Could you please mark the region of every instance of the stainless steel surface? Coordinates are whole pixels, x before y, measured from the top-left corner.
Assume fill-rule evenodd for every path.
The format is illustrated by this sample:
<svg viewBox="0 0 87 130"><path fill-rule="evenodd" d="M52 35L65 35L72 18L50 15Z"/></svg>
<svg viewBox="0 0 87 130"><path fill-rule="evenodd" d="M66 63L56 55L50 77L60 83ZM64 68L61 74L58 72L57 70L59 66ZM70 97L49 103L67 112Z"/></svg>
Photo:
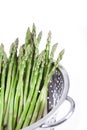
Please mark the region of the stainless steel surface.
<svg viewBox="0 0 87 130"><path fill-rule="evenodd" d="M69 103L70 101L71 106L69 112L61 119L60 120L53 123L47 124L47 123L41 126L43 128L52 128L53 126L53 128L63 123L69 119L73 113L75 109L75 104L72 98L68 96L67 95L66 99Z"/></svg>
<svg viewBox="0 0 87 130"><path fill-rule="evenodd" d="M56 71L49 83L48 90L48 99L47 108L48 112L47 110L47 115L45 116L41 119L35 123L25 128L22 129L25 130L42 130L47 128L47 130L52 130L54 129L50 127L52 127L59 126L57 125L61 124L67 120L72 114L75 108L75 104L72 98L71 98L67 96L69 88L69 78L67 73L65 69L64 69L61 65L57 71L56 69ZM57 111L59 107L65 100L68 100L70 102L71 106L70 110L69 110L68 114L65 115L61 120L57 121L56 120L56 116L55 116L57 113Z"/></svg>

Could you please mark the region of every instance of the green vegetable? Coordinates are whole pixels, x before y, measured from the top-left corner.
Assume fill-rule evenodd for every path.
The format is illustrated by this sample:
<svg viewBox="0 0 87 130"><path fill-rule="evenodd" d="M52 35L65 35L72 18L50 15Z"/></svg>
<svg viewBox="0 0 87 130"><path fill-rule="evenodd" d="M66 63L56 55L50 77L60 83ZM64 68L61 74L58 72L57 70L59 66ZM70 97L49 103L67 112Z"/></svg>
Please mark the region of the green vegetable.
<svg viewBox="0 0 87 130"><path fill-rule="evenodd" d="M44 84L42 88L41 92L37 101L34 112L31 122L31 124L35 122L37 118L39 112L40 112L39 116L42 116L43 110L45 106L44 107L45 103L45 102L47 95L46 91L47 93L47 86L49 82L50 78L51 78L55 71L58 67L60 60L61 60L64 53L64 50L62 50L59 54L57 61L56 61L54 66L50 72L47 76L44 82ZM40 107L41 105L41 110L39 109ZM42 108L42 106L43 106L43 107ZM39 117L38 116L38 118L39 118Z"/></svg>
<svg viewBox="0 0 87 130"><path fill-rule="evenodd" d="M4 107L4 100L5 96L4 98L5 90L5 86L6 78L7 64L7 57L5 52L4 51L4 47L3 49L2 44L0 48L2 55L2 60L3 58L2 63L2 69L1 82L1 87L0 100L0 130L3 130L3 121Z"/></svg>
<svg viewBox="0 0 87 130"><path fill-rule="evenodd" d="M16 90L15 98L14 105L14 122L13 120L14 124L13 122L13 129L15 127L17 120L17 118L19 118L23 108L23 93L24 81L23 80L24 72L26 65L26 61L27 61L30 50L30 45L28 45L28 47L26 49L25 55L22 57L21 62L19 68L19 78ZM18 106L20 105L20 107ZM20 101L20 104L19 103Z"/></svg>
<svg viewBox="0 0 87 130"><path fill-rule="evenodd" d="M14 40L16 41L11 45L10 51L9 64L8 72L7 77L6 87L5 94L5 103L4 116L5 116L4 123L5 125L7 122L8 115L9 107L9 101L10 103L9 98L11 90L11 86L12 74L13 67L15 59L15 58L17 55L18 39Z"/></svg>
<svg viewBox="0 0 87 130"><path fill-rule="evenodd" d="M61 51L58 56L57 60L54 63L54 54L56 50L58 44L57 43L52 46L52 49L51 46L51 32L48 33L47 41L46 44L46 48L39 52L39 45L41 41L42 36L42 32L40 32L37 36L36 27L33 23L32 30L28 27L26 34L25 40L25 44L23 44L20 48L19 53L17 52L18 48L18 38L12 44L10 48L10 55L8 58L4 50L4 46L2 43L0 46L0 130L19 130L26 126L30 125L39 120L44 116L45 116L44 111L46 111L47 107L47 106L48 84L50 79L55 72L55 70L59 67L59 63L62 59L64 52L64 50Z"/></svg>

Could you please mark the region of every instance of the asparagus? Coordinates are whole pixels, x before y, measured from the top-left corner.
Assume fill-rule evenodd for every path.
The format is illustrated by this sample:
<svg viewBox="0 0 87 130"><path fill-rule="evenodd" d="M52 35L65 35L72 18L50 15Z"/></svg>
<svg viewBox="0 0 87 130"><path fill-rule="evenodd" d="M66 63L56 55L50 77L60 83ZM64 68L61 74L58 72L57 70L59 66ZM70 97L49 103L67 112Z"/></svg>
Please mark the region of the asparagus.
<svg viewBox="0 0 87 130"><path fill-rule="evenodd" d="M27 93L28 93L28 85L29 85L29 75L30 75L30 69L31 69L31 59L32 59L32 46L30 44L28 50L29 51L28 57L27 57L27 61L26 61L26 70L27 72L26 72L25 86L23 81L23 86L24 86L24 88L23 87L21 87L20 104L19 103L20 107L18 112L18 118L17 119L19 122L20 116L21 116L21 113L23 109L23 104L25 108L26 98L27 98ZM23 95L23 90L25 90ZM26 57L26 56L25 57ZM24 99L25 99L25 100ZM25 102L24 102L25 101Z"/></svg>
<svg viewBox="0 0 87 130"><path fill-rule="evenodd" d="M37 60L38 60L38 51L40 51L38 50L38 45L39 45L41 39L42 33L41 32L39 33L37 40L36 40L35 47L37 48L35 49L34 64L33 63L32 74L31 74L31 79L30 79L30 92L29 92L29 95L31 95L30 97L32 98L32 96L34 91L34 86L35 86L37 80L37 75L38 75L38 67L39 67L40 61L37 63ZM39 59L39 60L41 60ZM38 63L39 63L39 64Z"/></svg>
<svg viewBox="0 0 87 130"><path fill-rule="evenodd" d="M25 71L26 75L25 81L24 94L24 108L25 106L26 101L28 94L28 90L29 86L30 74L32 66L31 67L33 55L33 49L34 49L32 44L31 43L32 43L31 39L31 35L30 28L28 28L26 35L25 44L27 48L28 43L29 45L30 43L31 50L31 52L27 61L26 66L26 73Z"/></svg>
<svg viewBox="0 0 87 130"><path fill-rule="evenodd" d="M50 69L50 67L48 67L48 63L51 62L52 60L50 60L50 43L51 43L51 32L49 31L49 33L48 33L48 38L47 38L46 49L45 49L45 52L46 54L45 54L45 63L46 64L44 68L44 75L43 76L45 76L43 77L43 84L46 77L46 76ZM46 115L47 114L47 99L45 103L45 109L44 109L45 111L44 111L44 115ZM47 92L46 92L46 96L47 96ZM49 68L49 70L48 69ZM52 59L52 58L51 58ZM51 64L51 63L50 64ZM50 65L51 66L51 65Z"/></svg>
<svg viewBox="0 0 87 130"><path fill-rule="evenodd" d="M7 64L7 57L5 51L4 53L4 49L2 46L0 49L3 56L2 70L1 81L1 91L0 95L1 93L0 97L1 95L0 100L0 130L3 130L3 120L4 106L4 101L5 87L6 76Z"/></svg>
<svg viewBox="0 0 87 130"><path fill-rule="evenodd" d="M44 77L46 77L48 65L49 59L50 49L51 37L51 32L49 31L47 40L45 52L46 53L45 56L45 65L46 63L44 70Z"/></svg>
<svg viewBox="0 0 87 130"><path fill-rule="evenodd" d="M44 108L45 107L45 103L47 95L46 96L47 92L47 87L44 92L45 94L43 97L43 99L41 103L40 110L38 114L37 119L38 120L42 117ZM57 63L61 61L59 60L61 60L64 53L64 50L62 50L59 54L59 56L55 65L56 67L53 67L53 68L49 75L48 74L48 78L50 81L49 77L51 76L51 78L53 74L53 70L55 73L55 69L59 66L57 66L59 64ZM48 69L50 65L49 63L48 67Z"/></svg>
<svg viewBox="0 0 87 130"><path fill-rule="evenodd" d="M36 35L36 28L34 23L32 27L32 31L31 32L29 27L27 30L25 39L25 43L20 49L19 56L17 57L18 38L12 45L10 51L10 56L8 60L4 51L4 47L2 43L2 45L0 45L0 107L0 130L6 129L13 130L13 129L18 130L31 124L38 120L43 116L44 112L44 110L47 106L47 92L48 88L47 87L50 79L58 66L60 61L62 58L64 51L64 49L60 52L56 62L55 62L53 66L53 61L54 53L57 47L57 44L53 45L52 49L50 54L51 33L49 31L48 36L46 45L46 49L40 54L39 53L39 45L41 40L42 34L42 32L40 32L37 37ZM4 125L8 126L5 129ZM37 92L40 91L40 93Z"/></svg>
<svg viewBox="0 0 87 130"><path fill-rule="evenodd" d="M38 120L42 117L44 109L45 110L47 110L47 99L46 101L47 97L47 89L46 91L46 95L44 97L42 103L41 101L40 110L38 113L37 120ZM57 47L58 43L57 43L53 45L52 48L51 52L48 66L47 71L46 77L47 76L51 69L51 64L52 66L54 54ZM45 113L44 112L44 114L45 114Z"/></svg>
<svg viewBox="0 0 87 130"><path fill-rule="evenodd" d="M4 47L2 43L0 46L0 87L1 85L1 76L2 68L3 56L3 52L2 51ZM1 87L0 89L1 91Z"/></svg>
<svg viewBox="0 0 87 130"><path fill-rule="evenodd" d="M39 33L37 39L35 36L34 39L34 43L35 49L35 53L33 58L34 58L32 71L33 72L34 72L35 67L36 65L39 52L39 49L38 48L41 40L42 34L42 32ZM32 78L34 73L33 73L32 72L31 80Z"/></svg>
<svg viewBox="0 0 87 130"><path fill-rule="evenodd" d="M14 120L13 115L14 114L14 98L15 98L15 89L16 89L16 86L18 82L18 77L19 77L19 71L18 71L21 63L21 60L23 56L24 46L22 46L20 47L20 51L19 51L18 64L17 61L15 61L16 63L14 65L13 77L15 77L14 82L12 83L13 88L12 88L11 95L10 99L11 101L10 101L10 106L9 106L9 119L8 119L8 126L9 128L8 128L10 130L10 129L13 130L13 120ZM14 75L14 72L17 70L16 74ZM17 65L19 66L17 67ZM16 75L16 76L15 76Z"/></svg>
<svg viewBox="0 0 87 130"><path fill-rule="evenodd" d="M28 27L26 34L25 43L25 48L30 44L31 36L30 28Z"/></svg>
<svg viewBox="0 0 87 130"><path fill-rule="evenodd" d="M62 50L59 54L58 58L57 58L57 60L53 68L52 69L49 74L47 76L44 83L44 86L43 86L40 94L37 103L36 103L35 110L34 110L33 117L32 116L31 123L30 124L34 123L36 120L38 115L39 107L40 107L42 101L44 105L45 100L44 100L44 97L46 97L47 86L48 86L48 84L51 77L52 77L53 74L53 75L57 67L58 68L58 66L61 59L61 60L64 53L64 50ZM42 111L40 111L41 113L39 113L39 115L42 114ZM43 109L42 109L43 110Z"/></svg>
<svg viewBox="0 0 87 130"><path fill-rule="evenodd" d="M33 96L34 88L35 85L37 80L38 71L35 71L39 69L38 68L39 64L37 64L37 60L39 51L38 47L42 36L42 32L39 33L37 39L35 38L36 34L35 32L37 31L35 31L36 29L34 24L33 27L34 40L37 40L33 42L35 42L34 45L35 43L35 48L34 61L32 71L30 82L30 86L29 84L30 90L28 96L29 99L27 100L31 100L32 96ZM26 95L27 97L27 90L28 84L26 81L25 91L24 96L24 101L25 99L24 104L25 107ZM30 69L31 65L30 66L28 69ZM31 57L33 55L29 56ZM31 61L32 60L28 61L31 62ZM33 51L33 46L32 49ZM31 59L32 58L30 58L30 59ZM40 63L40 62L39 61L39 63ZM30 63L29 62L29 64L30 64ZM28 76L29 76L29 75L28 74ZM27 78L26 79L27 81ZM29 78L28 77L28 79L29 79Z"/></svg>
<svg viewBox="0 0 87 130"><path fill-rule="evenodd" d="M35 90L32 100L31 104L26 117L26 118L24 122L24 126L23 124L24 127L27 126L30 122L34 109L36 102L38 94L38 90L39 91L42 78L44 66L45 59L44 61L45 57L45 51L44 51L40 54L42 54L41 59L43 59L41 66L39 70L38 78L37 83L35 89Z"/></svg>
<svg viewBox="0 0 87 130"><path fill-rule="evenodd" d="M46 75L44 79L45 79L47 75L50 71L53 63L54 54L56 50L58 44L57 43L53 45L51 51L49 59L49 63L47 69ZM47 113L47 101L46 99L44 112L43 116L45 116ZM47 90L46 92L46 98L47 96ZM39 114L38 117L39 118L40 118ZM42 107L43 109L43 104ZM40 112L39 111L39 113L40 113Z"/></svg>
<svg viewBox="0 0 87 130"><path fill-rule="evenodd" d="M16 128L16 130L19 130L21 127L26 117L27 112L28 110L30 114L30 111L32 113L37 99L38 92L40 85L42 77L44 65L44 60L43 61L43 63L42 61L42 59L44 59L44 55L44 51L43 51L38 58L38 64L37 62L38 68L38 73L39 77L38 75L38 80L36 84L34 95L33 97L31 107L30 104L30 102L31 96L29 95L25 105L24 111L22 113L20 119ZM39 72L39 68L40 64L41 64L41 67ZM42 63L42 65L41 63L41 61ZM29 105L30 107L29 109Z"/></svg>
<svg viewBox="0 0 87 130"><path fill-rule="evenodd" d="M13 67L12 79L11 86L12 87L11 90L9 98L10 97L9 101L10 100L9 106L9 110L8 115L9 113L8 117L8 121L7 126L8 130L13 130L13 125L12 127L13 123L13 109L14 97L14 93L15 89L14 91L15 87L14 85L16 72L17 67L16 69L17 64L16 66L17 63L16 62L16 59Z"/></svg>
<svg viewBox="0 0 87 130"><path fill-rule="evenodd" d="M0 46L0 72L1 74L2 63L3 55L3 51L4 47L2 43Z"/></svg>
<svg viewBox="0 0 87 130"><path fill-rule="evenodd" d="M16 93L15 97L14 106L14 118L13 127L14 129L17 121L17 115L19 111L19 117L23 107L23 80L24 72L26 65L26 61L27 61L30 50L30 45L28 45L28 47L26 49L25 55L23 56L19 67L19 77L20 77L18 81ZM18 108L19 104L19 99L21 99L20 101L21 105L18 112ZM20 97L21 97L22 98L20 98Z"/></svg>
<svg viewBox="0 0 87 130"><path fill-rule="evenodd" d="M47 104L46 100L47 101L47 88L46 91L43 92L46 92L45 96L42 98L42 101L39 108L38 114L36 119L37 121L40 120L44 113L45 107L46 106L47 108L46 104L47 106L46 102Z"/></svg>
<svg viewBox="0 0 87 130"><path fill-rule="evenodd" d="M33 22L32 30L33 40L36 38L36 27L34 23Z"/></svg>
<svg viewBox="0 0 87 130"><path fill-rule="evenodd" d="M7 82L6 82L6 91L5 91L5 109L4 109L4 115L5 115L4 124L6 124L7 123L7 116L8 116L8 105L9 105L8 99L9 99L10 86L11 87L11 80L12 79L11 76L12 76L12 69L13 69L14 59L15 59L15 57L17 55L18 39L15 40L15 42L12 45L10 49L10 59L9 59L9 68L8 68ZM5 115L6 114L6 115Z"/></svg>
<svg viewBox="0 0 87 130"><path fill-rule="evenodd" d="M59 43L57 43L53 45L52 48L50 55L48 67L47 71L47 75L50 71L51 69L51 67L53 63L54 54L57 48L58 44Z"/></svg>
<svg viewBox="0 0 87 130"><path fill-rule="evenodd" d="M30 77L31 66L32 58L33 55L32 52L31 52L27 61L27 63L26 68L27 66L26 71L26 77L25 81L24 94L24 108L25 106L28 94L29 81ZM32 49L31 48L31 50L32 50Z"/></svg>

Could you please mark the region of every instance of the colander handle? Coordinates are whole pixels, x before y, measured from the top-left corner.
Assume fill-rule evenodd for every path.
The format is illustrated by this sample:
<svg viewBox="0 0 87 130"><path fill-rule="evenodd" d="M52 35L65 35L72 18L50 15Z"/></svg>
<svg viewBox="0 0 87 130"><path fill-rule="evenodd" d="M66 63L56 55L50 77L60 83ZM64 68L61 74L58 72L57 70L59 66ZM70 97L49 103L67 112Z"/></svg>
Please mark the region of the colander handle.
<svg viewBox="0 0 87 130"><path fill-rule="evenodd" d="M63 118L58 121L54 122L56 123L46 124L44 124L40 127L45 128L52 128L53 126L53 128L63 123L69 119L73 113L75 109L75 103L73 99L71 97L67 96L66 99L66 100L70 102L71 106L69 111Z"/></svg>

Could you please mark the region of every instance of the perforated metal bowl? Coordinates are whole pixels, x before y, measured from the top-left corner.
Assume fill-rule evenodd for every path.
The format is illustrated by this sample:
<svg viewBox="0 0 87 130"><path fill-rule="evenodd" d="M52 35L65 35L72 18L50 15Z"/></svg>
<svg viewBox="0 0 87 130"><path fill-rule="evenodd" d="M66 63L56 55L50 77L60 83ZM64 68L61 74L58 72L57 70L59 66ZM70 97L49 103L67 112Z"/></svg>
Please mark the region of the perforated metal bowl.
<svg viewBox="0 0 87 130"><path fill-rule="evenodd" d="M53 130L54 128L55 127L61 124L70 118L72 114L74 111L75 107L75 103L71 97L67 96L69 88L69 78L67 73L65 69L61 66L60 66L58 70L57 69L55 73L50 80L48 88L48 92L47 105L47 114L40 120L33 124L28 127L21 129L24 130L43 130L47 128L47 130ZM71 105L70 109L66 115L61 119L58 121L57 121L55 116L57 113L57 111L59 107L65 100L69 101Z"/></svg>

